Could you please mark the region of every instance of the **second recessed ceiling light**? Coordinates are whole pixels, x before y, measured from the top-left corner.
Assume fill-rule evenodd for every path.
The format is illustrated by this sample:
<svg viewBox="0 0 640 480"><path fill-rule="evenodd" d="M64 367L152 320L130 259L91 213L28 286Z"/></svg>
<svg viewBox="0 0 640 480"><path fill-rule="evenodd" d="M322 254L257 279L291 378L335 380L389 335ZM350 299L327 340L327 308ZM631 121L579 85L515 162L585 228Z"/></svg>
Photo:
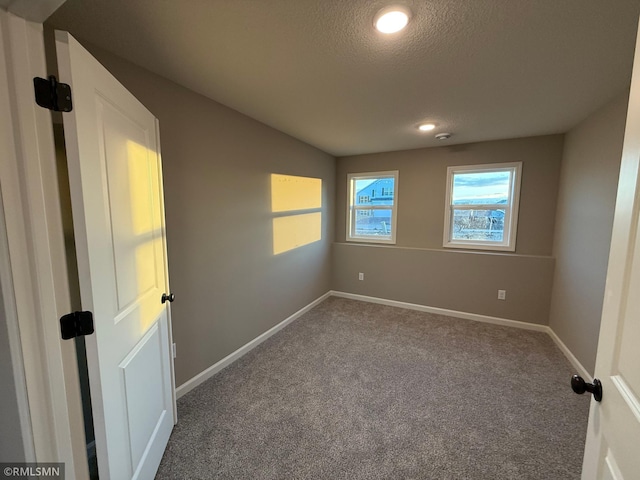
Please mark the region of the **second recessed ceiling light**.
<svg viewBox="0 0 640 480"><path fill-rule="evenodd" d="M405 28L411 17L409 9L403 6L392 6L384 8L377 13L374 19L375 28L382 33L388 34L395 33Z"/></svg>
<svg viewBox="0 0 640 480"><path fill-rule="evenodd" d="M435 130L435 125L433 124L422 124L418 126L418 128L419 130L424 132L433 130L434 128Z"/></svg>

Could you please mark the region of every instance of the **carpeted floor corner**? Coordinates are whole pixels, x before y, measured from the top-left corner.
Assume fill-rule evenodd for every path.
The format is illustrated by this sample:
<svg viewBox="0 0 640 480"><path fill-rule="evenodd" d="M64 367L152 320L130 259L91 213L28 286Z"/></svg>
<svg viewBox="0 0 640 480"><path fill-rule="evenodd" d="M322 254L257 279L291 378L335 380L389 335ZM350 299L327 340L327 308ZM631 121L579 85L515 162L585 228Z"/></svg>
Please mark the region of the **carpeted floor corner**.
<svg viewBox="0 0 640 480"><path fill-rule="evenodd" d="M573 394L569 385L572 368L547 334L332 297L178 401L178 424L174 430L156 478L163 479L529 479L579 479L590 398Z"/></svg>

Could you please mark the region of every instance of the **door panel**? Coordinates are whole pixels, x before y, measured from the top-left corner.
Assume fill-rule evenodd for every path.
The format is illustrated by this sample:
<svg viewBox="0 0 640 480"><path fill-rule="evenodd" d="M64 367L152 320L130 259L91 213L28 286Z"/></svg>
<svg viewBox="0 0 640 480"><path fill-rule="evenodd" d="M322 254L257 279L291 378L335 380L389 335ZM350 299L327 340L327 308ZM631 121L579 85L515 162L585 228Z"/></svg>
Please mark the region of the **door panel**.
<svg viewBox="0 0 640 480"><path fill-rule="evenodd" d="M639 233L640 195L640 43L640 35L637 43L629 102L610 252L595 373L602 383L603 396L600 404L592 399L582 473L582 479L636 479L640 470L640 456L637 451L640 440L640 314L640 239Z"/></svg>
<svg viewBox="0 0 640 480"><path fill-rule="evenodd" d="M632 295L627 298L620 321L620 343L616 350L614 366L619 372L637 404L638 395L640 391L640 350L637 345L640 338L640 301L637 295ZM640 258L640 245L636 224L635 244L629 260L629 282L628 289L632 292L640 292Z"/></svg>
<svg viewBox="0 0 640 480"><path fill-rule="evenodd" d="M171 351L170 304L161 302L162 293L169 291L167 270L160 148L156 118L66 32L55 32L61 81L71 84L74 110L63 115L68 159L74 226L83 309L94 311L95 334L86 338L88 363L100 478L114 479L153 478L175 421L175 401Z"/></svg>
<svg viewBox="0 0 640 480"><path fill-rule="evenodd" d="M120 366L124 377L125 393L125 400L127 405L129 436L131 447L132 465L137 468L147 445L158 425L166 414L164 407L163 398L162 350L161 346L162 340L157 323L155 324L140 341L129 355L123 361Z"/></svg>
<svg viewBox="0 0 640 480"><path fill-rule="evenodd" d="M154 225L154 205L152 193L153 159L149 152L149 132L144 130L108 103L99 103L99 127L103 133L104 153L107 175L107 185L111 218L111 229L114 252L118 305L120 312L151 289L160 287L157 282L158 270L153 246L154 236L160 225ZM139 268L144 265L150 265L154 268Z"/></svg>
<svg viewBox="0 0 640 480"><path fill-rule="evenodd" d="M603 476L604 480L622 480L623 478L611 451L607 449L607 453L605 456L605 468Z"/></svg>
<svg viewBox="0 0 640 480"><path fill-rule="evenodd" d="M157 156L153 152L149 137L154 133L142 128L107 102L98 101L100 143L104 145L102 159L106 172L110 219L117 297L117 313L122 314L134 304L142 302L147 294L163 292L163 257L158 199L154 199L153 191L157 189Z"/></svg>

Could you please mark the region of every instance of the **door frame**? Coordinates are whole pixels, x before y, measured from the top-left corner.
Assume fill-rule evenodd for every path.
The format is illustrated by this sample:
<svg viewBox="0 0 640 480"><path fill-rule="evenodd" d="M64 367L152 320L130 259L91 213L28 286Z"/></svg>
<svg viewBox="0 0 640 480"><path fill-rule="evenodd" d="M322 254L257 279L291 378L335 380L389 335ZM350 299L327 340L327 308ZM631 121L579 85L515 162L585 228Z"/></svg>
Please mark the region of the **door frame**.
<svg viewBox="0 0 640 480"><path fill-rule="evenodd" d="M51 113L35 105L32 78L47 76L42 22L65 0L18 0L9 5L9 12L0 8L0 100L9 105L9 115L0 116L2 155L0 159L0 191L4 222L0 222L0 262L3 274L1 292L6 308L12 360L17 389L23 440L27 461L56 461L65 463L66 479L88 479L88 471L79 383L74 343L61 340L57 318L70 311L70 292L65 261L64 240L58 190Z"/></svg>

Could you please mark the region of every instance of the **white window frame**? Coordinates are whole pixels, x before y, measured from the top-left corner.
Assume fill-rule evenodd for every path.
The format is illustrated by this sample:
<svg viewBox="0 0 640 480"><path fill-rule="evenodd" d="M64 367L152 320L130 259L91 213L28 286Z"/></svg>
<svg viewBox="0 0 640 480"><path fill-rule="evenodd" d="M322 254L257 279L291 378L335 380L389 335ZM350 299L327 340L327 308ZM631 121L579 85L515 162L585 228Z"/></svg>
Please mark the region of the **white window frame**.
<svg viewBox="0 0 640 480"><path fill-rule="evenodd" d="M346 230L346 241L373 243L395 244L396 240L398 191L399 171L393 171L372 172L360 173L351 173L347 175L347 201ZM355 203L355 180L368 179L379 179L382 178L394 178L394 193L393 197L391 228L391 238L377 238L369 236L361 236L355 235L355 227L356 213L357 209ZM367 210L389 210L390 205L368 205L360 209Z"/></svg>
<svg viewBox="0 0 640 480"><path fill-rule="evenodd" d="M516 242L522 172L522 162L456 166L447 167L447 179L444 223L443 244L444 248L454 248L505 251L515 252ZM452 217L454 208L460 210L496 210L496 204L452 205L453 189L453 178L455 173L486 173L499 171L512 171L512 181L509 196L510 202L499 208L505 210L503 242L498 242L475 240L452 240Z"/></svg>

